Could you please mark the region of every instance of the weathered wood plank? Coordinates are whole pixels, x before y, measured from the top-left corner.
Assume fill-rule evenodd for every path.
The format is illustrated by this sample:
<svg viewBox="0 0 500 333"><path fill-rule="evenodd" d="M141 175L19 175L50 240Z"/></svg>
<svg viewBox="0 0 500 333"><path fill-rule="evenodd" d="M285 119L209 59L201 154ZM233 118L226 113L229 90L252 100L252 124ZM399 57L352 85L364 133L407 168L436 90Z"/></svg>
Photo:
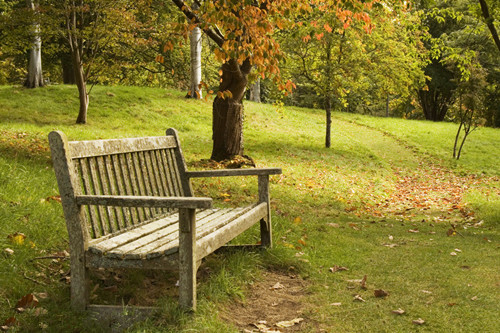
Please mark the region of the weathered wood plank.
<svg viewBox="0 0 500 333"><path fill-rule="evenodd" d="M265 247L272 247L272 231L271 216L270 207L269 184L269 175L258 175L258 184L259 202L267 203L267 212L265 217L260 220L261 245Z"/></svg>
<svg viewBox="0 0 500 333"><path fill-rule="evenodd" d="M210 208L212 204L212 199L204 197L165 197L143 196L123 196L101 195L81 195L76 197L77 204L82 205L95 205L106 206L129 207L149 207L182 208Z"/></svg>
<svg viewBox="0 0 500 333"><path fill-rule="evenodd" d="M103 240L95 240L89 242L89 250L94 253L103 255L106 254L111 257L129 259L134 259L145 258L148 252L146 248L153 242L157 243L151 248L153 249L171 241L172 238L178 238L179 217L177 213L162 219L148 223L116 236ZM214 213L213 210L208 209L198 212L199 218L204 218ZM134 251L131 255L127 255L127 253Z"/></svg>
<svg viewBox="0 0 500 333"><path fill-rule="evenodd" d="M164 255L169 255L178 251L178 247L179 243L178 234L171 234L155 242L151 243L136 250L133 255L131 254L126 255L125 258L131 257L132 258L140 257L151 258ZM220 228L229 221L240 214L242 209L220 209L209 215L202 217L197 216L196 226L197 234L197 238L203 237L211 227L215 230L218 230L217 224Z"/></svg>
<svg viewBox="0 0 500 333"><path fill-rule="evenodd" d="M181 186L183 190L183 196L193 196L193 191L188 177L185 176L187 168L182 151L179 138L178 133L175 129L169 128L166 132L166 136L171 136L175 139L176 143L176 148L172 149L174 153L175 163L176 169L177 167L177 172L176 172L179 176L179 181Z"/></svg>
<svg viewBox="0 0 500 333"><path fill-rule="evenodd" d="M252 226L257 221L264 217L267 212L267 203L261 203L253 209L242 215L235 220L225 226L197 241L197 258L202 259L203 258L228 242Z"/></svg>
<svg viewBox="0 0 500 333"><path fill-rule="evenodd" d="M176 140L171 136L160 136L158 137L148 137L134 138L116 139L104 140L82 141L73 141L69 142L69 153L72 158L90 157L123 153L161 149L172 148L176 147Z"/></svg>
<svg viewBox="0 0 500 333"><path fill-rule="evenodd" d="M274 175L283 173L281 168L260 168L258 169L228 169L216 170L194 171L190 171L186 172L186 176L190 178L205 177L216 177L239 176L265 175Z"/></svg>
<svg viewBox="0 0 500 333"><path fill-rule="evenodd" d="M170 196L178 196L181 194L176 193L171 172L171 169L168 163L167 153L166 150L161 150L159 151L161 159L161 164L163 168L166 179L166 184L169 197Z"/></svg>
<svg viewBox="0 0 500 333"><path fill-rule="evenodd" d="M96 169L100 183L102 194L107 195L112 195L111 186L109 183L109 178L106 170L105 161L106 156L96 156L97 164L97 169ZM116 223L117 218L116 213L113 207L105 206L106 214L107 218L106 221L109 232L113 233L119 230Z"/></svg>
<svg viewBox="0 0 500 333"><path fill-rule="evenodd" d="M88 166L88 161L85 157L85 159L81 159L77 160L79 166L80 172L80 178L82 182L82 190L83 194L90 195L96 194L93 191L93 186L89 177L90 173ZM91 227L92 231L92 238L97 238L102 236L101 227L100 229L98 217L97 207L93 207L88 207L88 222Z"/></svg>
<svg viewBox="0 0 500 333"><path fill-rule="evenodd" d="M145 235L137 240L123 245L114 249L109 255L125 259L151 258L156 256L167 255L177 251L179 236L178 232L179 228L179 221L178 214L174 214L177 218L176 222L163 229L156 230L152 233ZM219 216L224 214L224 210L204 210L198 214L197 219L198 219L197 223L203 224L218 218Z"/></svg>
<svg viewBox="0 0 500 333"><path fill-rule="evenodd" d="M86 230L85 216L82 209L74 202L74 196L81 193L81 188L78 179L77 171L71 161L68 142L66 136L61 132L53 132L49 133L49 140L53 164L61 198L70 244L71 289L71 305L74 310L80 311L85 310L89 295L89 288L87 271L85 265L85 251L90 237L87 228Z"/></svg>
<svg viewBox="0 0 500 333"><path fill-rule="evenodd" d="M92 157L87 159L89 164L89 169L90 173L89 175L91 180L93 193L97 195L102 195L103 193L101 185L101 182L99 178L99 173L97 170L97 165L96 157ZM106 235L110 233L109 226L107 222L108 217L106 209L101 206L97 206L97 215L102 235Z"/></svg>
<svg viewBox="0 0 500 333"><path fill-rule="evenodd" d="M168 256L164 256L153 258L149 260L137 259L139 260L123 260L111 259L105 256L97 255L90 252L87 252L85 256L85 262L87 267L91 267L116 268L125 268L146 269L165 270L169 270L178 271L178 253Z"/></svg>
<svg viewBox="0 0 500 333"><path fill-rule="evenodd" d="M196 238L195 211L194 209L183 209L185 208L179 210L179 283L179 302L182 307L196 310L196 273L197 269Z"/></svg>
<svg viewBox="0 0 500 333"><path fill-rule="evenodd" d="M127 195L125 188L124 182L124 178L122 173L122 169L120 163L119 155L110 155L110 167L112 168L115 180L114 179L116 186L116 190L115 194L120 195ZM121 212L122 220L121 230L129 227L133 224L131 218L132 214L131 213L131 207L121 207Z"/></svg>
<svg viewBox="0 0 500 333"><path fill-rule="evenodd" d="M140 196L140 191L138 187L138 183L136 179L135 169L135 165L134 165L132 153L127 153L125 154L121 154L118 156L124 156L123 166L124 165L123 171L128 175L124 180L126 181L125 185L127 189L127 195L133 195ZM145 218L146 214L144 207L136 207L134 224L139 224L147 218Z"/></svg>

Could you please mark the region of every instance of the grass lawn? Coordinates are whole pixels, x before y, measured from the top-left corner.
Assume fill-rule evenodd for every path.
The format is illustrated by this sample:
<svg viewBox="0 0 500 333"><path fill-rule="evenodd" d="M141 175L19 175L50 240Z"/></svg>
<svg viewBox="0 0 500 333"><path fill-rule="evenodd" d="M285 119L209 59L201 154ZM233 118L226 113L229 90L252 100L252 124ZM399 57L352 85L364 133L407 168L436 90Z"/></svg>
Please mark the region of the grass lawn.
<svg viewBox="0 0 500 333"><path fill-rule="evenodd" d="M259 332L258 326L286 332L495 332L500 328L499 306L500 296L500 180L500 130L483 128L469 136L460 161L450 159L456 125L335 113L332 128L332 148L324 148L324 116L322 111L290 107L279 111L273 106L245 102L245 153L251 156L259 167L281 167L284 175L272 177L271 194L275 246L272 250L253 252L227 251L209 256L199 269L198 310L195 314L184 313L177 308L175 275L155 272L98 271L94 273L92 299L101 303L158 305L160 310L151 317L128 328L128 332ZM162 135L169 126L178 129L188 165L192 169L204 167L211 151L211 102L184 99L182 92L149 88L96 86L92 92L87 125L75 125L78 106L76 87L54 86L33 90L0 85L0 298L0 325L8 326L8 332L109 332L111 328L100 326L84 314L73 313L69 308L68 251L67 235L46 137L51 130L62 130L72 140ZM197 180L193 184L197 195L213 197L229 205L246 199L249 193L256 193L256 179L226 179L218 181ZM258 229L251 229L234 242L257 243ZM38 301L36 305L28 299L20 301L25 295L34 295ZM288 320L291 327L281 328L275 324Z"/></svg>

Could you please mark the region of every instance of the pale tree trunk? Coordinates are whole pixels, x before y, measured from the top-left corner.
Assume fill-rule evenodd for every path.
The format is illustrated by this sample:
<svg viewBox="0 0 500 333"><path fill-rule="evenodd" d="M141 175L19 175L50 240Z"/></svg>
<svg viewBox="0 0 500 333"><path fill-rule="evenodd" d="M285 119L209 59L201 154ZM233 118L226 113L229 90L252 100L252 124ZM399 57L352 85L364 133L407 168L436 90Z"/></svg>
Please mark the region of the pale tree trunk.
<svg viewBox="0 0 500 333"><path fill-rule="evenodd" d="M250 88L250 100L256 102L260 103L261 101L261 92L260 77L258 77L256 81L254 83Z"/></svg>
<svg viewBox="0 0 500 333"><path fill-rule="evenodd" d="M26 80L24 86L28 88L35 88L44 86L42 69L41 48L40 25L37 23L33 23L33 44L30 53L28 68L28 72ZM30 10L35 11L35 5L33 0L26 0L26 4Z"/></svg>
<svg viewBox="0 0 500 333"><path fill-rule="evenodd" d="M191 78L191 83L190 88L189 97L198 99L202 99L202 91L200 87L201 77L202 76L201 67L202 37L200 28L196 27L191 31L190 38L191 62L190 66ZM197 10L198 8L195 2L193 9Z"/></svg>
<svg viewBox="0 0 500 333"><path fill-rule="evenodd" d="M244 96L247 83L247 77L251 69L250 61L247 59L240 66L235 59L232 59L222 65L222 80L219 86L219 93L230 92L232 95L223 98L218 96L214 99L213 106L213 146L211 159L218 161L229 159L237 155L243 155L243 106L242 101Z"/></svg>

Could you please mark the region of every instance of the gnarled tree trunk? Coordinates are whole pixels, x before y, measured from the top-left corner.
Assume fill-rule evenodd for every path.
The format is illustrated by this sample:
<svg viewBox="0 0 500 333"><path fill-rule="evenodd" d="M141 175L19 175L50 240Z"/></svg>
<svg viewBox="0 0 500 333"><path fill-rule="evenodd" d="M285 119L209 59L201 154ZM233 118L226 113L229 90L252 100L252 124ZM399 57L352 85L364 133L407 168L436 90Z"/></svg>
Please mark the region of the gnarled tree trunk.
<svg viewBox="0 0 500 333"><path fill-rule="evenodd" d="M231 158L236 155L243 155L243 106L242 102L247 84L247 77L250 71L251 67L249 60L245 60L240 66L236 60L232 59L222 65L222 80L219 86L219 92L225 94L225 98L218 96L214 99L213 106L213 146L211 159L218 161ZM228 90L231 96L228 96Z"/></svg>

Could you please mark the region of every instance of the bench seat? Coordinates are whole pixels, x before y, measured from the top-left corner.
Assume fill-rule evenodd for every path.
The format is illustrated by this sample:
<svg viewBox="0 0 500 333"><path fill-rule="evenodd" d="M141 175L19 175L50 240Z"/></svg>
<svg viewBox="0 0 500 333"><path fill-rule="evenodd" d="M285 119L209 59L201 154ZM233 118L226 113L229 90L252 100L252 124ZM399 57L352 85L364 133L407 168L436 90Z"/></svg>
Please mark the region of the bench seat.
<svg viewBox="0 0 500 333"><path fill-rule="evenodd" d="M172 255L178 253L179 216L177 212L156 220L105 238L101 238L89 241L88 251L93 256L105 257L107 259L136 260L141 259L151 259L159 257ZM196 211L196 252L199 260L227 242L225 238L230 238L236 228L240 229L247 228L254 224L253 221L242 225L239 221L248 220L251 214L252 218L263 219L267 213L267 208L265 204L254 204L245 207L214 209L204 209ZM213 239L219 240L213 245ZM245 230L236 230L240 233ZM94 266L96 261L92 260Z"/></svg>

